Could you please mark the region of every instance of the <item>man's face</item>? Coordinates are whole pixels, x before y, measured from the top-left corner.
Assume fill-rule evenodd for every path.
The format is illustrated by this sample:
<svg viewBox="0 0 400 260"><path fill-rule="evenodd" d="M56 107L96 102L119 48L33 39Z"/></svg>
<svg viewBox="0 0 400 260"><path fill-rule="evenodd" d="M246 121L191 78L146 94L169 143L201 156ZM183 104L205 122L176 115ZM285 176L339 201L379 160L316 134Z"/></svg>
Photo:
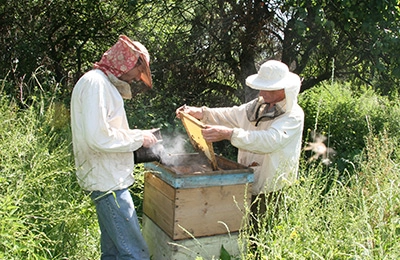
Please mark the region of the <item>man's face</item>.
<svg viewBox="0 0 400 260"><path fill-rule="evenodd" d="M264 101L264 102L272 104L282 101L284 98L285 100L285 94L284 89L280 89L282 90L271 90L273 91L260 90L259 95L259 96L263 97Z"/></svg>
<svg viewBox="0 0 400 260"><path fill-rule="evenodd" d="M139 59L137 65L132 69L119 77L120 80L127 82L130 86L132 94L132 98L133 97L141 93L145 92L149 89L141 80L141 75L142 73L145 69L143 64L141 60Z"/></svg>
<svg viewBox="0 0 400 260"><path fill-rule="evenodd" d="M142 66L136 66L129 71L119 77L119 79L124 81L130 84L134 81L140 81L140 78L142 70Z"/></svg>
<svg viewBox="0 0 400 260"><path fill-rule="evenodd" d="M132 96L133 97L146 92L151 89L148 87L142 82L134 81L136 82L132 82L130 85Z"/></svg>

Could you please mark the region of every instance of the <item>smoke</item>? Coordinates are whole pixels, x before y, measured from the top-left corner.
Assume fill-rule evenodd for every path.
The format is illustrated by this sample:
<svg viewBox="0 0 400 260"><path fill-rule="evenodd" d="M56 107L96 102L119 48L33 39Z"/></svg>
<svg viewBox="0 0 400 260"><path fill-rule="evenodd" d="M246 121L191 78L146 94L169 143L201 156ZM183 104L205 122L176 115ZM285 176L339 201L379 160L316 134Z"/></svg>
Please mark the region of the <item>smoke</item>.
<svg viewBox="0 0 400 260"><path fill-rule="evenodd" d="M149 156L144 162L152 162L157 161L161 163L166 166L177 174L194 173L198 173L209 172L213 170L209 161L205 154L196 150L191 143L189 137L185 134L180 134L173 136L167 136L161 137L161 135L157 136L159 142L155 145L150 148L146 148L149 153L144 156Z"/></svg>
<svg viewBox="0 0 400 260"><path fill-rule="evenodd" d="M175 136L167 136L163 135L162 140L151 148L152 152L159 157L161 162L166 165L175 166L180 165L184 159L184 156L179 156L186 154L192 150L193 150L187 135L181 134Z"/></svg>

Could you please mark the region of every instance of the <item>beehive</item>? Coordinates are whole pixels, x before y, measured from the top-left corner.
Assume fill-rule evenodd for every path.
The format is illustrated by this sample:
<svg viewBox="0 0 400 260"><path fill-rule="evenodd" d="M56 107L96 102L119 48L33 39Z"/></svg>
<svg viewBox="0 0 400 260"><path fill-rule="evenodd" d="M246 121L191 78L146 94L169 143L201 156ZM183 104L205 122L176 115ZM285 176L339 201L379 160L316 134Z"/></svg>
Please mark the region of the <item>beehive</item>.
<svg viewBox="0 0 400 260"><path fill-rule="evenodd" d="M251 196L251 185L253 181L253 170L230 160L214 154L213 145L204 140L201 130L206 126L190 115L181 112L181 118L193 147L200 153L186 154L171 154L160 162L146 163L143 210L144 214L167 234L172 240L179 240L197 237L213 236L238 231L241 227L246 204L249 205Z"/></svg>
<svg viewBox="0 0 400 260"><path fill-rule="evenodd" d="M241 227L246 204L249 205L251 196L251 184L253 180L252 169L229 160L220 156L215 157L220 170L213 170L200 158L201 154L178 155L184 158L181 164L176 166L168 166L157 162L146 164L143 212L172 239L177 240L193 237L202 237L238 231Z"/></svg>

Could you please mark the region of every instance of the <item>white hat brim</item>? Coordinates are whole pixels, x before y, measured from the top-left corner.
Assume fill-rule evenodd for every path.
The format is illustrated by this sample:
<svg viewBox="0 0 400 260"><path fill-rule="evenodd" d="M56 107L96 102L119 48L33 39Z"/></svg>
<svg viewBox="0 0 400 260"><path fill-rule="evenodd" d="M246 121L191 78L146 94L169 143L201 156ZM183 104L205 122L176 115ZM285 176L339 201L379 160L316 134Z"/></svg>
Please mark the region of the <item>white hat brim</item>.
<svg viewBox="0 0 400 260"><path fill-rule="evenodd" d="M298 77L296 74L289 72L284 78L277 80L268 80L261 78L258 74L254 74L247 77L246 80L246 85L247 85L252 88L258 90L265 90L269 91L278 90L284 89L289 86L292 80L298 81L295 79Z"/></svg>

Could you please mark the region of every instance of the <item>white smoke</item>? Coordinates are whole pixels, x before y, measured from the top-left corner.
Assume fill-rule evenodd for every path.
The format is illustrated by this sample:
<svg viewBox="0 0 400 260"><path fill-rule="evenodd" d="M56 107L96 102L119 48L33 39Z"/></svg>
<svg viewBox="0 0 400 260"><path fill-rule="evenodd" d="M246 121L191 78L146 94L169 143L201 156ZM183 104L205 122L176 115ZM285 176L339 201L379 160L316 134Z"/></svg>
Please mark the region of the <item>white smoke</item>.
<svg viewBox="0 0 400 260"><path fill-rule="evenodd" d="M187 135L181 134L176 136L167 136L163 135L162 139L159 143L152 147L152 152L160 157L160 161L164 164L174 166L181 164L184 159L183 155L187 154L193 150Z"/></svg>

